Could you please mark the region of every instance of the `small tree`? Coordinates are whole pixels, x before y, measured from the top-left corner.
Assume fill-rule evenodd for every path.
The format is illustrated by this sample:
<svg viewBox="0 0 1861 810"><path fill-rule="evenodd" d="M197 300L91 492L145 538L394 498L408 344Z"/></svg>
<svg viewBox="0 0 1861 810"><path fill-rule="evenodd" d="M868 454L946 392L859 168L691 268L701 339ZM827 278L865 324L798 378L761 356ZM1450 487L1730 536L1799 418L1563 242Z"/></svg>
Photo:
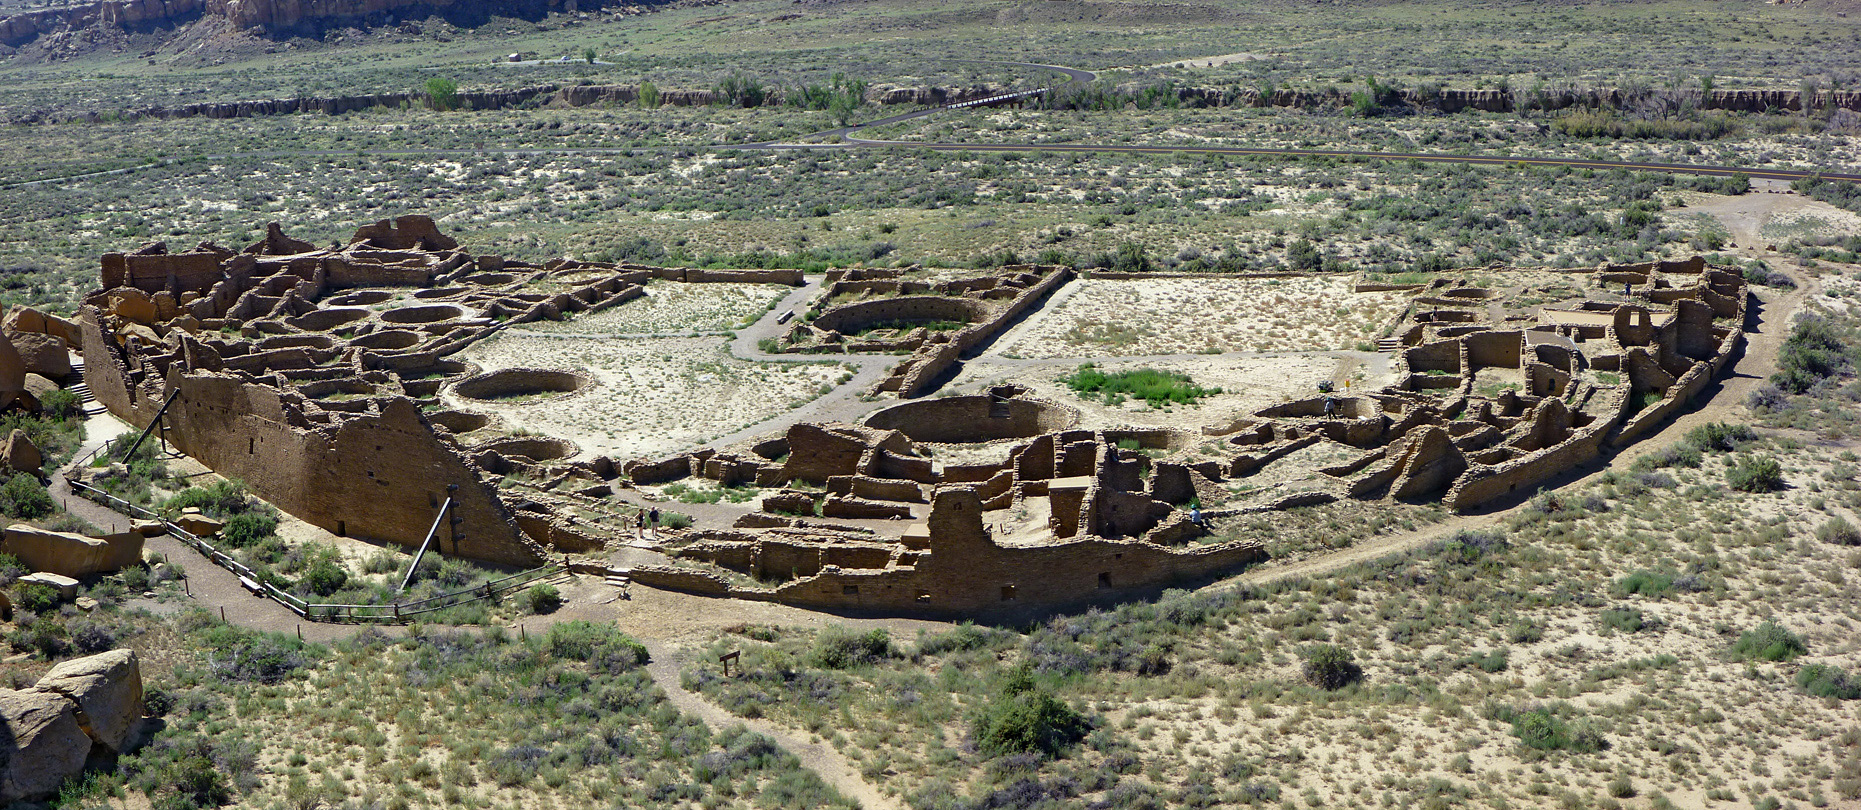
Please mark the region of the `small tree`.
<svg viewBox="0 0 1861 810"><path fill-rule="evenodd" d="M525 591L522 601L532 614L543 614L550 613L559 608L562 602L559 590L549 583L542 583L533 586Z"/></svg>
<svg viewBox="0 0 1861 810"><path fill-rule="evenodd" d="M457 83L447 78L435 77L427 81L425 87L431 107L436 110L448 111L458 108Z"/></svg>
<svg viewBox="0 0 1861 810"><path fill-rule="evenodd" d="M1363 673L1348 651L1336 645L1328 644L1315 644L1304 648L1300 654L1303 661L1302 671L1306 680L1316 686L1329 690L1335 690L1361 679Z"/></svg>
<svg viewBox="0 0 1861 810"><path fill-rule="evenodd" d="M584 60L590 65L595 64L597 56L597 52L595 48L591 47L584 48L583 54Z"/></svg>
<svg viewBox="0 0 1861 810"><path fill-rule="evenodd" d="M1767 455L1750 457L1741 460L1727 470L1727 482L1733 489L1745 492L1762 493L1774 491L1782 488L1784 483L1781 464L1773 457Z"/></svg>
<svg viewBox="0 0 1861 810"><path fill-rule="evenodd" d="M1023 667L1011 674L1002 690L974 721L972 732L978 748L990 756L1039 752L1049 757L1057 757L1069 746L1083 738L1091 726L1076 709L1036 685L1027 669Z"/></svg>
<svg viewBox="0 0 1861 810"><path fill-rule="evenodd" d="M638 95L638 102L641 108L652 109L660 106L661 101L659 89L651 81L642 81L639 86Z"/></svg>

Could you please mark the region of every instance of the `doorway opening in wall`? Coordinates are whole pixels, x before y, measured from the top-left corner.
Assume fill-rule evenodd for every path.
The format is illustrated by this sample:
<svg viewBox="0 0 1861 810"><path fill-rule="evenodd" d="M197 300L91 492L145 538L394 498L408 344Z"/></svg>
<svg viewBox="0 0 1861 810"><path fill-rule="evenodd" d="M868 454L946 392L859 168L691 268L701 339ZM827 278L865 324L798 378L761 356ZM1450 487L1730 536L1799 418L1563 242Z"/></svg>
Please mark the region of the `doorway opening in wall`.
<svg viewBox="0 0 1861 810"><path fill-rule="evenodd" d="M1098 575L1098 588L1111 588L1112 586L1109 572L1103 572Z"/></svg>
<svg viewBox="0 0 1861 810"><path fill-rule="evenodd" d="M336 533L339 536L347 536L346 527L346 521L339 520Z"/></svg>

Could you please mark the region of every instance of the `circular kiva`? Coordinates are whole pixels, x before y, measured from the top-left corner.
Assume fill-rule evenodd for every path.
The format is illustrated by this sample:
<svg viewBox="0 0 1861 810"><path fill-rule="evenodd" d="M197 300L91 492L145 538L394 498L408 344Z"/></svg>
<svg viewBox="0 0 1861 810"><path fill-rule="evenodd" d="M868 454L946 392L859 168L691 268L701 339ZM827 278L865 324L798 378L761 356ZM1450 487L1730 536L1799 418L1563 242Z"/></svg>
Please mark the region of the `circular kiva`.
<svg viewBox="0 0 1861 810"><path fill-rule="evenodd" d="M872 428L898 430L911 440L936 443L971 443L1013 438L1027 438L1072 428L1079 422L1080 412L1067 407L1038 400L1022 398L1000 399L984 395L972 395L911 402L886 408L869 416L863 424Z"/></svg>
<svg viewBox="0 0 1861 810"><path fill-rule="evenodd" d="M381 314L380 318L384 323L401 324L420 324L437 322L462 317L465 313L463 308L450 304L430 304L428 305L413 306L390 310Z"/></svg>
<svg viewBox="0 0 1861 810"><path fill-rule="evenodd" d="M902 296L854 303L832 308L820 314L812 323L815 328L853 334L877 324L892 324L907 325L940 322L970 323L987 317L988 311L981 303L969 299L938 296Z"/></svg>
<svg viewBox="0 0 1861 810"><path fill-rule="evenodd" d="M516 276L511 274L492 272L483 272L464 277L459 281L484 286L494 286L512 283L516 280Z"/></svg>
<svg viewBox="0 0 1861 810"><path fill-rule="evenodd" d="M455 434L464 434L490 425L493 419L490 415L467 411L450 410L433 412L426 415L429 421Z"/></svg>
<svg viewBox="0 0 1861 810"><path fill-rule="evenodd" d="M496 452L507 457L522 457L537 461L545 461L566 458L574 455L578 448L573 443L563 439L550 437L527 436L498 439L478 445L474 450L488 450Z"/></svg>
<svg viewBox="0 0 1861 810"><path fill-rule="evenodd" d="M522 368L511 368L485 373L470 377L457 383L453 390L459 396L470 399L492 401L534 397L541 395L574 393L593 383L586 375L566 371Z"/></svg>
<svg viewBox="0 0 1861 810"><path fill-rule="evenodd" d="M255 348L260 351L305 347L323 349L333 348L336 344L336 340L325 334L293 334L266 338L255 344Z"/></svg>
<svg viewBox="0 0 1861 810"><path fill-rule="evenodd" d="M462 287L444 287L417 291L412 295L418 299L430 299L443 298L461 293L466 292L468 288Z"/></svg>
<svg viewBox="0 0 1861 810"><path fill-rule="evenodd" d="M366 306L383 302L392 298L394 293L384 290L363 290L345 294L329 299L328 303L333 306L344 307Z"/></svg>
<svg viewBox="0 0 1861 810"><path fill-rule="evenodd" d="M334 308L332 309L319 309L285 321L290 326L310 331L320 331L327 330L368 317L370 310L359 308Z"/></svg>
<svg viewBox="0 0 1861 810"><path fill-rule="evenodd" d="M422 336L415 332L404 330L383 330L359 337L351 341L352 345L375 350L392 350L409 348L418 344L423 340Z"/></svg>

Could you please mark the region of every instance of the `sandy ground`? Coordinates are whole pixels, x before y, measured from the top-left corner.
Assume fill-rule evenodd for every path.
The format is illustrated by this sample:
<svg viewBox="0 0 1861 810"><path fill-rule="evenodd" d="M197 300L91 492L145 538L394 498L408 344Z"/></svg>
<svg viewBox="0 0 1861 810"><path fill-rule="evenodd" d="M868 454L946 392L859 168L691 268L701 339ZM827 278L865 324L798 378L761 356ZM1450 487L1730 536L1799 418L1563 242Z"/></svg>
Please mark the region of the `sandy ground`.
<svg viewBox="0 0 1861 810"><path fill-rule="evenodd" d="M596 382L574 394L528 402L465 400L448 391L441 394L448 407L495 413L513 430L526 430L575 442L583 459L600 455L627 460L676 452L765 419L810 400L848 373L839 363L754 364L730 357L716 337L631 339L627 338L509 334L475 345L461 354L487 371L515 367L581 370Z"/></svg>
<svg viewBox="0 0 1861 810"><path fill-rule="evenodd" d="M1376 340L1383 328L1401 313L1408 296L1399 292L1352 293L1350 277L1340 275L1291 279L1228 279L1182 278L1135 281L1083 280L1077 291L1051 309L1002 353L1029 358L1092 356L1126 356L1235 351L1285 351L1345 349Z"/></svg>
<svg viewBox="0 0 1861 810"><path fill-rule="evenodd" d="M562 321L544 321L525 325L520 331L601 334L656 334L683 332L715 332L740 328L753 322L772 304L794 289L786 286L762 284L693 284L655 281L647 286L645 297L599 312Z"/></svg>

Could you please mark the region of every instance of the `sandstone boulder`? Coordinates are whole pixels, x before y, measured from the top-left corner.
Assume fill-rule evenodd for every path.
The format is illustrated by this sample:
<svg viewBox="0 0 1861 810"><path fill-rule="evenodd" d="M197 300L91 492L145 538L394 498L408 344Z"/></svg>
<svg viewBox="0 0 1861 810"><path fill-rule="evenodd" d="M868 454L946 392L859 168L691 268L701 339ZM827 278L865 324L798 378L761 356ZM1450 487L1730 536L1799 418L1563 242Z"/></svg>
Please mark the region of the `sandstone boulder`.
<svg viewBox="0 0 1861 810"><path fill-rule="evenodd" d="M62 379L71 372L69 349L62 339L41 333L31 332L7 332L6 336L20 357L27 372L39 374L50 379Z"/></svg>
<svg viewBox="0 0 1861 810"><path fill-rule="evenodd" d="M44 376L34 373L27 373L25 377L24 385L27 393L36 401L43 402L45 396L51 392L63 388L59 384Z"/></svg>
<svg viewBox="0 0 1861 810"><path fill-rule="evenodd" d="M75 578L47 572L35 572L19 578L18 583L30 585L40 585L53 589L61 600L72 600L76 595L79 583Z"/></svg>
<svg viewBox="0 0 1861 810"><path fill-rule="evenodd" d="M108 564L115 556L107 541L78 534L45 530L23 524L14 524L5 530L4 539L0 541L0 551L15 556L25 565L35 571L46 572L72 577L79 577L110 570Z"/></svg>
<svg viewBox="0 0 1861 810"><path fill-rule="evenodd" d="M93 745L76 718L76 706L70 699L55 693L32 690L17 691L0 689L0 727L8 744L0 746L0 805L53 796L66 779L80 772Z"/></svg>
<svg viewBox="0 0 1861 810"><path fill-rule="evenodd" d="M28 371L22 358L9 340L0 339L0 407L10 403L21 392L25 391L25 376Z"/></svg>
<svg viewBox="0 0 1861 810"><path fill-rule="evenodd" d="M37 684L36 689L61 695L76 703L76 717L80 726L94 742L113 752L118 752L143 714L143 687L138 660L133 650L120 649L63 662L52 668Z"/></svg>
<svg viewBox="0 0 1861 810"><path fill-rule="evenodd" d="M31 441L23 430L13 429L10 434L3 449L0 449L0 460L8 470L28 473L38 477L44 460L42 452Z"/></svg>
<svg viewBox="0 0 1861 810"><path fill-rule="evenodd" d="M9 314L0 329L10 334L17 333L39 333L60 339L73 349L81 349L81 328L70 321L54 315L50 315L29 307L17 307Z"/></svg>
<svg viewBox="0 0 1861 810"><path fill-rule="evenodd" d="M218 533L223 527L223 522L203 514L198 509L190 507L184 510L176 522L183 529L198 536L210 536Z"/></svg>

